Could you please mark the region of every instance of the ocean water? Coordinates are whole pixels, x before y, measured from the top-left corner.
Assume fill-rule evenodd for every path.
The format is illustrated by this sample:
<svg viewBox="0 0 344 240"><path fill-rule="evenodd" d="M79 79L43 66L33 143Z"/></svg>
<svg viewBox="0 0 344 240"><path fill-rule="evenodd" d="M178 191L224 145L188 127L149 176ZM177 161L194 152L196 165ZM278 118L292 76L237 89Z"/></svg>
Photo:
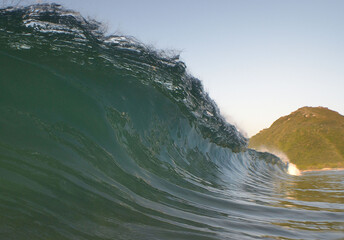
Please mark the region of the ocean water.
<svg viewBox="0 0 344 240"><path fill-rule="evenodd" d="M57 5L34 5L20 8L8 8L0 10L0 239L242 239L344 239L344 171L307 172L300 176L288 175L288 165L273 155L247 149L247 139L222 117L217 107L204 90L200 81L188 74L185 64L175 56L170 56L148 47L132 38L121 36L108 36L103 33L101 24L93 20L86 20L79 14Z"/></svg>

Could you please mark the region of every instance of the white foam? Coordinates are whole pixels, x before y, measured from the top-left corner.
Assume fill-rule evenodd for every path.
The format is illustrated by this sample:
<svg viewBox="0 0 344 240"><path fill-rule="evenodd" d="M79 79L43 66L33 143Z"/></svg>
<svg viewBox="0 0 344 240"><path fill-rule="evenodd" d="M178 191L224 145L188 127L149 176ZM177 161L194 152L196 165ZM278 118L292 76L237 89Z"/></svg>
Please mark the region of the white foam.
<svg viewBox="0 0 344 240"><path fill-rule="evenodd" d="M287 166L287 173L291 175L298 176L300 176L301 175L301 171L298 169L296 165L290 162L288 157L286 154L281 151L274 149L272 149L264 147L259 147L261 148L257 149L259 151L272 153L273 154L280 158Z"/></svg>
<svg viewBox="0 0 344 240"><path fill-rule="evenodd" d="M288 171L287 169L288 174L296 176L300 176L301 175L301 171L299 170L295 164L289 162L288 165Z"/></svg>

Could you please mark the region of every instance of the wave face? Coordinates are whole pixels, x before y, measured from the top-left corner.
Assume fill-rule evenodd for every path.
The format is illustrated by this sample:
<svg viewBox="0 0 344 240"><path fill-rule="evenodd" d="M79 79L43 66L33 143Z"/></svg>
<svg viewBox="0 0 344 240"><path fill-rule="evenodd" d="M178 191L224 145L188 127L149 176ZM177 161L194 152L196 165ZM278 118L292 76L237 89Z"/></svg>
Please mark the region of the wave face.
<svg viewBox="0 0 344 240"><path fill-rule="evenodd" d="M328 196L326 202L301 199L302 183L312 181L313 177L304 180L290 176L286 172L287 167L276 156L247 149L247 140L221 116L216 105L205 92L200 81L187 73L185 65L175 56L167 56L160 52L150 49L132 38L121 36L107 36L103 33L101 24L92 20L87 20L77 13L53 4L0 9L0 219L0 234L3 239L252 239L299 238L308 239L319 238L334 239L342 236L343 208L343 192L338 193L338 188L343 189L344 182L338 181L332 198ZM335 182L344 176L338 171L336 176L329 178L323 177L325 182Z"/></svg>

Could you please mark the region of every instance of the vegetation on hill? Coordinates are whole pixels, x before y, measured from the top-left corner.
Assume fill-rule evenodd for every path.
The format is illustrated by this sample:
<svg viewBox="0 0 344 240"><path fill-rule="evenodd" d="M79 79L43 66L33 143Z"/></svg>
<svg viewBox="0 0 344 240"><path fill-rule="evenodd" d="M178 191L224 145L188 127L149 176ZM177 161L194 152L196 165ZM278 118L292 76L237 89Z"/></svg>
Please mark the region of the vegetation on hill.
<svg viewBox="0 0 344 240"><path fill-rule="evenodd" d="M303 107L287 116L281 117L268 128L261 131L250 139L249 147L259 150L266 149L269 151L280 151L284 152L292 163L296 164L300 170L330 168L344 168L344 117L338 113L327 108L321 107Z"/></svg>

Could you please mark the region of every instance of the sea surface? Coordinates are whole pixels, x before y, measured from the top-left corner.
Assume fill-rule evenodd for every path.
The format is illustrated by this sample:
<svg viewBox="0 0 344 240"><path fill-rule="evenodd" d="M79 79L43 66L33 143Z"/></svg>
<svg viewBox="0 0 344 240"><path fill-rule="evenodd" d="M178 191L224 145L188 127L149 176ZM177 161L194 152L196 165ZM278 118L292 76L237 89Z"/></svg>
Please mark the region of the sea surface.
<svg viewBox="0 0 344 240"><path fill-rule="evenodd" d="M222 117L216 105L204 90L200 81L189 74L184 63L178 57L148 47L131 37L105 34L100 23L83 17L78 13L53 4L1 9L0 14L0 239L78 239L82 240L119 239L294 239L344 239L344 171L307 172L299 176L288 175L288 164L271 154L247 149L248 140Z"/></svg>

